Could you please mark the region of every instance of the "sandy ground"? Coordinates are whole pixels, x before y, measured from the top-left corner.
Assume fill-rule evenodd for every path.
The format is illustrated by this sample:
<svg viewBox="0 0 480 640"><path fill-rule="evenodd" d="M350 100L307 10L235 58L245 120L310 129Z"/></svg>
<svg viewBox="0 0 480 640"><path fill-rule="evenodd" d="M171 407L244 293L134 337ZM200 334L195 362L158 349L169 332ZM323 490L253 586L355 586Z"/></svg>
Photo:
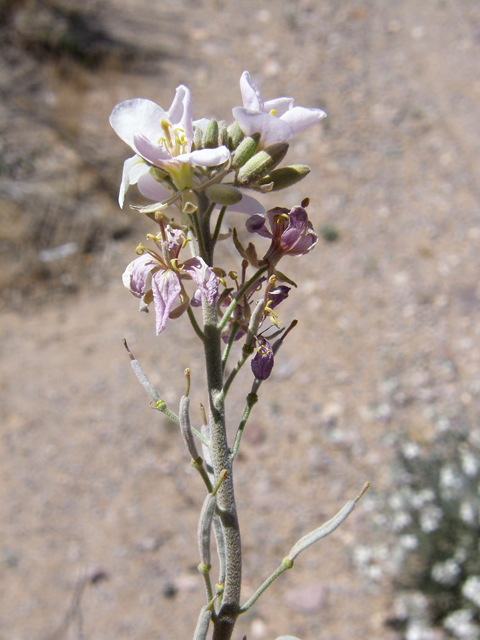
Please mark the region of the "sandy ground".
<svg viewBox="0 0 480 640"><path fill-rule="evenodd" d="M25 124L29 109L44 115L29 140L45 146L22 177L1 174L3 234L2 280L5 296L1 319L0 640L43 640L62 637L95 640L191 638L204 599L194 538L204 490L186 458L177 431L152 409L132 373L121 342L124 337L165 398L174 408L183 390L183 368L191 367L194 403L204 401L201 349L185 318L170 323L164 335L155 338L153 317L137 314L137 301L124 290L119 277L149 227L127 210L120 215L114 201L123 161L130 153L108 126L108 115L116 102L136 96L149 98L168 108L177 84L186 83L194 94L195 115L230 119L230 108L240 103L238 79L248 68L267 98L291 94L299 105L325 108L328 119L293 140L288 161L309 163L312 175L274 202L289 207L309 195L314 226L332 224L340 231L337 243L321 242L310 256L288 262L288 273L300 286L282 306L282 320L299 319L300 325L283 348L271 380L263 386L235 471L245 557L244 595L248 596L278 564L296 539L330 517L370 479L373 493L385 494L394 484L389 465L396 441L407 436L425 447L436 437L436 420L444 410L460 418L476 420L480 387L479 310L480 7L474 0L417 2L279 0L275 2L117 0L99 5L104 29L121 41L140 44L149 55L138 70L105 65L89 73L72 65L61 73L27 53L21 62L39 86L27 96L13 90L20 62L11 59L2 79L2 110L11 120L4 125L3 138L27 144ZM356 576L351 557L355 545L378 540L383 534L371 526L372 513L361 504L341 530L305 554L239 623L235 638L272 639L285 632L303 638L387 640L396 636L385 624L391 612L392 592L388 575L375 586ZM96 249L56 263L45 283L22 269L38 260L28 211L35 202L40 214L54 198L56 222L42 249L79 239L86 219L107 231ZM81 603L83 629L61 627L82 576L96 574L99 579L85 587ZM247 367L229 403L230 428L233 435L251 375ZM115 232L126 227L131 236L115 241ZM30 283L30 298L21 292L24 276ZM244 219L232 216L227 223L242 228ZM224 251L222 267L234 258Z"/></svg>

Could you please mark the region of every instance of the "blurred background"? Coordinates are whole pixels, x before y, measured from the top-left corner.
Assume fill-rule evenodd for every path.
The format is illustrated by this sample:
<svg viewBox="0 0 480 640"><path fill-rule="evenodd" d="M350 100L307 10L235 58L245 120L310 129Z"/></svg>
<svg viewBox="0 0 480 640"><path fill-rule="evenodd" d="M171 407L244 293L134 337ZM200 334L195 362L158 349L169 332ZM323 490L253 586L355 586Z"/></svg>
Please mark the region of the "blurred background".
<svg viewBox="0 0 480 640"><path fill-rule="evenodd" d="M300 286L281 307L283 323L297 317L300 324L285 343L250 421L235 471L245 556L244 597L249 597L300 537L334 515L369 480L373 486L341 530L305 553L238 624L236 639L270 640L285 632L308 639L477 639L480 635L479 485L480 477L479 249L480 245L480 5L475 0L397 0L282 0L257 2L252 0L1 0L0 5L0 287L1 291L0 640L121 639L151 640L192 636L204 595L197 569L196 528L204 492L175 429L150 407L131 370L122 345L123 337L173 409L183 391L183 368L191 367L193 403L204 402L202 353L185 317L170 323L160 338L154 336L154 316L138 314L137 300L122 287L121 275L150 226L135 212L116 204L123 161L132 154L108 126L113 105L132 97L148 98L169 109L177 84L187 84L194 96L194 116L232 120L231 108L240 104L239 77L247 68L266 99L293 95L297 105L325 109L329 118L293 139L287 162L310 164L310 176L274 201L289 207L310 196L309 215L322 237L314 252L300 261L287 258L282 268ZM230 432L235 433L252 376L247 366L229 402ZM225 223L244 233L244 217L231 215ZM237 258L223 249L224 264ZM129 203L142 201L131 188Z"/></svg>

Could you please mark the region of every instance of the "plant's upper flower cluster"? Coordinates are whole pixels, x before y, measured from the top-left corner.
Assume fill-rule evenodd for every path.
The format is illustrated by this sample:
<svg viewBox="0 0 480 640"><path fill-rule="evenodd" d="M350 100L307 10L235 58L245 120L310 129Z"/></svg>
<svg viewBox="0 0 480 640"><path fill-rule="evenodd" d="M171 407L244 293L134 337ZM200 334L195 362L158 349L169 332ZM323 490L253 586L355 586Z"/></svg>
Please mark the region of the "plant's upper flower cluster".
<svg viewBox="0 0 480 640"><path fill-rule="evenodd" d="M128 187L136 184L143 195L157 204L142 209L147 213L160 210L174 203L181 206L183 211L190 213L196 209L195 191L206 187L210 182L219 184L230 171L236 171L234 185L264 191L284 188L304 178L310 169L303 164L275 169L288 150L288 142L294 134L320 121L326 114L321 110L294 106L293 98L280 98L264 102L260 92L246 70L240 80L243 106L232 109L236 121L227 129L225 122L220 132L217 121L204 119L194 121L191 91L183 85L178 86L173 102L167 111L150 100L139 98L122 102L115 107L110 117L110 122L117 135L135 151L135 155L125 161L119 195L119 203L122 208ZM239 192L238 201L229 205L231 210L249 214L264 213L266 209L256 200ZM244 149L239 156L236 152L244 137ZM196 174L196 167L203 168L202 177Z"/></svg>
<svg viewBox="0 0 480 640"><path fill-rule="evenodd" d="M205 119L193 121L192 95L183 84L177 88L174 100L167 111L149 100L139 99L125 101L115 107L110 117L110 123L116 132L136 153L125 161L118 202L123 206L128 186L136 184L143 195L156 203L139 209L157 221L160 227L159 235L148 235L156 247L150 248L141 244L137 249L138 257L129 264L123 275L123 283L140 301L140 309L146 312L152 302L155 310L157 335L163 331L169 318L177 318L190 307L200 306L205 299L210 306L219 300L222 306L229 306L235 298L234 290L226 287L223 271L207 265L208 255L200 235L211 232L200 224L207 200L213 206L223 206L249 215L246 225L248 231L270 239L271 243L264 257L259 260L252 243L244 250L234 229L233 240L243 258L241 284L236 279L237 293L245 284L248 264L269 274L252 281L252 286L237 302L223 331L223 340L232 340L232 327L236 331L235 340L252 333L251 324L253 298L268 278L269 282L264 292L263 316L256 325L252 344L257 346L251 370L259 381L268 378L274 365L274 352L265 334L273 327L258 331L267 318L275 325L274 334L278 336L279 322L275 309L288 295L290 288L283 284L273 287L270 277L292 283L275 268L284 255L299 256L308 253L318 241L303 205L288 209L277 207L268 211L255 199L244 194L245 188L263 192L285 188L304 178L310 169L304 165L276 168L288 152L288 143L294 134L320 121L326 114L320 110L294 106L293 98L280 98L266 102L246 70L239 81L244 105L233 109L234 123L227 127L226 123ZM165 226L160 211L172 204L179 206L183 213L181 225ZM187 243L187 227L196 236L201 255L180 261L180 253ZM187 295L184 284L191 279L198 287L192 296ZM207 240L215 244L221 227ZM223 181L230 172L235 172L230 182ZM203 204L198 219L196 212L202 199ZM220 298L219 283L225 288Z"/></svg>

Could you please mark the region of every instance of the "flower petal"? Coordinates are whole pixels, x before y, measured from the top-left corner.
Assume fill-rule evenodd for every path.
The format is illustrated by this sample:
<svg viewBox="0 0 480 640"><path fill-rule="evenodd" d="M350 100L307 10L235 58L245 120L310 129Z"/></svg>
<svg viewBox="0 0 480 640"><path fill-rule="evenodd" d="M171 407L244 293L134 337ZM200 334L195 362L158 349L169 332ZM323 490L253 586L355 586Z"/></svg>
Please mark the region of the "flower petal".
<svg viewBox="0 0 480 640"><path fill-rule="evenodd" d="M207 300L210 305L218 298L218 279L215 273L207 265L202 258L192 258L187 260L183 264L183 269L192 279L197 285L201 293Z"/></svg>
<svg viewBox="0 0 480 640"><path fill-rule="evenodd" d="M120 208L123 208L125 196L129 186L136 184L142 176L149 171L149 167L140 156L136 155L126 160L124 163L121 186L120 187L118 202L119 202Z"/></svg>
<svg viewBox="0 0 480 640"><path fill-rule="evenodd" d="M192 122L194 126L195 127L200 129L204 132L206 129L211 120L207 118L202 118Z"/></svg>
<svg viewBox="0 0 480 640"><path fill-rule="evenodd" d="M257 200L249 195L243 194L242 199L238 203L228 206L228 211L232 212L241 213L249 215L259 214L264 215L265 213L265 209L263 205ZM216 208L220 208L223 206L217 203Z"/></svg>
<svg viewBox="0 0 480 640"><path fill-rule="evenodd" d="M240 80L240 86L244 108L260 111L264 111L265 109L264 102L261 93L256 85L253 81L248 71L244 71Z"/></svg>
<svg viewBox="0 0 480 640"><path fill-rule="evenodd" d="M230 152L226 146L221 146L216 148L199 150L184 154L179 155L175 157L175 161L197 166L216 166L227 162L230 156Z"/></svg>
<svg viewBox="0 0 480 640"><path fill-rule="evenodd" d="M271 374L274 364L274 355L271 346L267 340L261 336L258 339L260 344L256 354L251 363L252 372L258 380L266 380Z"/></svg>
<svg viewBox="0 0 480 640"><path fill-rule="evenodd" d="M271 302L270 307L272 309L279 305L280 303L288 297L291 288L285 285L279 285L274 289L269 292L267 300Z"/></svg>
<svg viewBox="0 0 480 640"><path fill-rule="evenodd" d="M148 172L141 176L138 181L138 189L145 197L156 202L161 202L170 198L173 194L169 189L159 182Z"/></svg>
<svg viewBox="0 0 480 640"><path fill-rule="evenodd" d="M256 214L247 219L245 225L247 229L250 233L257 233L262 236L269 238L273 238L273 236L266 227L266 217L260 214Z"/></svg>
<svg viewBox="0 0 480 640"><path fill-rule="evenodd" d="M141 156L150 163L159 167L164 167L175 162L171 155L159 144L155 144L147 137L143 135L135 135L133 140L134 148L140 156Z"/></svg>
<svg viewBox="0 0 480 640"><path fill-rule="evenodd" d="M242 107L235 107L232 111L234 116L244 133L249 136L257 132L261 133L261 144L263 148L278 142L288 142L292 137L294 132L289 124L282 119L259 111L250 110Z"/></svg>
<svg viewBox="0 0 480 640"><path fill-rule="evenodd" d="M193 124L192 120L193 116L193 102L190 90L185 85L180 85L176 90L176 94L168 113L168 120L173 124L180 124L186 135L189 148L193 140Z"/></svg>
<svg viewBox="0 0 480 640"><path fill-rule="evenodd" d="M293 107L281 116L281 120L289 124L291 127L294 133L301 131L317 123L325 117L326 117L326 113L319 109L312 109L301 107Z"/></svg>
<svg viewBox="0 0 480 640"><path fill-rule="evenodd" d="M160 106L149 100L143 99L134 99L125 101L119 104L114 108L110 117L110 124L120 138L136 151L134 140L135 136L143 136L151 140L157 140L164 135L161 126L161 120L169 116Z"/></svg>
<svg viewBox="0 0 480 640"><path fill-rule="evenodd" d="M269 114L271 110L276 110L276 117L281 117L284 113L293 108L294 103L294 99L289 97L282 97L265 102L265 112Z"/></svg>
<svg viewBox="0 0 480 640"><path fill-rule="evenodd" d="M202 306L202 295L200 289L196 288L195 292L190 301L191 306L194 307L198 307Z"/></svg>
<svg viewBox="0 0 480 640"><path fill-rule="evenodd" d="M125 287L135 296L141 298L145 292L145 286L148 275L156 265L156 263L149 254L144 254L132 261L126 268L122 276L122 281Z"/></svg>
<svg viewBox="0 0 480 640"><path fill-rule="evenodd" d="M181 291L181 285L177 274L168 269L166 270L161 270L155 273L152 278L152 286L154 303L156 318L156 335L160 334L165 328L166 323L177 299Z"/></svg>

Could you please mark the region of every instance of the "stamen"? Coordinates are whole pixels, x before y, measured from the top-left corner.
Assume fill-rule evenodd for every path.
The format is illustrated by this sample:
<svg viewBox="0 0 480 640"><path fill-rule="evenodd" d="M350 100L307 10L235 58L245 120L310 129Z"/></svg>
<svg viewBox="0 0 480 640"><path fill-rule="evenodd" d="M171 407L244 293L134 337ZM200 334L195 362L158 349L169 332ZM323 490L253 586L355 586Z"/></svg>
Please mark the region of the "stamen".
<svg viewBox="0 0 480 640"><path fill-rule="evenodd" d="M269 111L269 115L276 116L277 114L277 110L273 108Z"/></svg>
<svg viewBox="0 0 480 640"><path fill-rule="evenodd" d="M182 272L182 268L178 266L179 264L179 260L178 258L174 258L170 260L170 266L172 270L178 273Z"/></svg>

